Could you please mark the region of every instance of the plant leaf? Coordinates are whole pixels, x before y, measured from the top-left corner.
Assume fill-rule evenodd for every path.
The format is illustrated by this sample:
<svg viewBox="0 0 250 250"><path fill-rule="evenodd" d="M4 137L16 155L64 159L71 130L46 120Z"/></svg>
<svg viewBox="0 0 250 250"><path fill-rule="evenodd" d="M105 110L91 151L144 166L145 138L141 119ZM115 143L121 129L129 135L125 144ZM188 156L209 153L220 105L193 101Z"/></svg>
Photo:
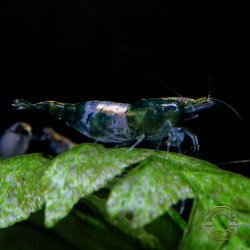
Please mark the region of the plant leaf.
<svg viewBox="0 0 250 250"><path fill-rule="evenodd" d="M125 217L122 224L125 226L118 229L127 235L130 235L132 238L137 240L144 249L163 249L163 247L160 243L158 239L152 234L147 232L144 228L128 229L127 224L128 222L126 218ZM98 216L102 216L102 217L105 221L111 225L112 225L112 221L110 221L110 219L107 213L106 204L107 200L105 199L101 199L98 197L94 195L89 195L80 201L89 205L92 209L98 213Z"/></svg>
<svg viewBox="0 0 250 250"><path fill-rule="evenodd" d="M248 178L240 175L218 169L210 170L205 171L194 171L186 172L187 178L190 184L196 192L196 204L193 208L191 219L187 228L185 237L182 242L181 247L183 249L189 249L196 246L199 249L209 249L207 248L216 249L235 249L235 245L242 249L250 249L250 182ZM204 229L204 223L203 223L206 213L211 209L215 208L217 206L226 206L233 210L238 214L239 222L239 230L229 241L218 241L210 238L206 233ZM221 220L220 226L226 230L226 227Z"/></svg>
<svg viewBox="0 0 250 250"><path fill-rule="evenodd" d="M138 242L117 230L112 230L96 218L82 212L75 211L75 210L62 220L52 229L43 227L43 223L44 221L43 210L31 215L29 219L20 223L18 223L8 228L2 229L0 231L0 242L1 250L32 250L36 249L57 250L78 250L82 249L87 250L102 250L107 249L114 250L118 249L122 250L131 249L138 250L143 248L139 246Z"/></svg>
<svg viewBox="0 0 250 250"><path fill-rule="evenodd" d="M250 248L250 183L249 179L243 176L222 170L215 166L207 162L189 157L170 154L167 161L162 158L156 157L144 161L135 169L130 172L126 177L116 184L112 190L108 200L108 211L113 222L119 226L120 222L124 216L130 217L130 221L129 226L133 228L140 227L148 223L153 219L167 211L172 204L181 199L185 199L185 190L193 190L194 194L190 191L186 192L187 197L194 197L196 206L194 206L185 235L181 244L181 249L192 249L196 248L201 249L233 249L237 244L244 249ZM208 210L220 205L229 207L237 212L239 216L240 226L238 234L228 241L216 241L212 239L205 233L203 221ZM222 219L220 226L226 228ZM156 152L155 155L163 156L161 152ZM165 202L161 202L163 198Z"/></svg>
<svg viewBox="0 0 250 250"><path fill-rule="evenodd" d="M50 227L67 215L75 204L83 197L103 216L107 223L116 225L121 230L139 240L141 245L146 248L159 249L166 247L169 240L164 239L164 232L172 236L170 244L173 246L179 243L184 229L185 232L180 244L180 249L250 249L250 180L243 176L222 170L210 163L180 154L169 153L166 160L166 152L141 149L135 149L129 152L127 148L114 148L108 149L96 144L82 144L59 156L51 161L40 154L33 154L16 157L6 160L0 160L0 227L6 227L29 217L30 213L39 210L46 201L45 224ZM235 211L239 215L239 232L227 241L216 241L212 239L205 233L204 224L205 215L208 211L217 206L227 206ZM178 202L193 197L194 203L187 226L171 206ZM111 191L106 202L94 199L89 194L104 188ZM220 218L216 223L222 228L227 228L224 220ZM157 231L158 226L162 228L162 234Z"/></svg>
<svg viewBox="0 0 250 250"><path fill-rule="evenodd" d="M40 181L46 169L48 169L50 160L46 158L41 154L30 154L28 155L14 157L10 159L4 160L0 162L0 228L4 228L9 226L17 222L28 218L31 213L41 209L44 203L44 200L40 190Z"/></svg>
<svg viewBox="0 0 250 250"><path fill-rule="evenodd" d="M136 163L153 153L149 150L134 150L129 153L127 148L117 148L105 149L103 146L95 144L82 144L62 154L55 158L50 169L43 178L43 186L46 202L46 207L45 224L49 227L53 226L58 221L67 215L72 208L78 201L82 197L105 186L107 182L123 171L123 169L132 164Z"/></svg>
<svg viewBox="0 0 250 250"><path fill-rule="evenodd" d="M141 227L165 213L172 205L176 204L179 200L183 200L195 197L192 190L182 177L181 174L177 175L171 171L171 165L168 167L168 161L160 159L159 157L151 157L139 164L139 166L133 170L113 188L108 200L107 205L110 216L114 223L118 225L121 218L131 216L129 225L133 228Z"/></svg>
<svg viewBox="0 0 250 250"><path fill-rule="evenodd" d="M168 213L165 213L165 214L157 218L148 224L144 227L146 231L147 232L153 235L158 239L161 244L163 249L176 249L180 242L183 235L184 231L179 225L176 221L174 221ZM173 211L174 213L174 209L172 209Z"/></svg>

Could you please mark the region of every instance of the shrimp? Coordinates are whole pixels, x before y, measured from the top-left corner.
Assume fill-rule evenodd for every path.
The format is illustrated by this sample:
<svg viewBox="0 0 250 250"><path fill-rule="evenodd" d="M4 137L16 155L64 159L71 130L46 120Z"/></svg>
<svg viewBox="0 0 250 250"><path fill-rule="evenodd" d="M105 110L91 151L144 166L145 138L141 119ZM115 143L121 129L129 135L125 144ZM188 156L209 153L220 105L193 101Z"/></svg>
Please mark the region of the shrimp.
<svg viewBox="0 0 250 250"><path fill-rule="evenodd" d="M15 100L12 105L19 109L30 109L43 111L47 111L52 114L55 118L64 122L86 136L102 143L113 143L119 145L123 145L132 144L130 150L137 146L142 141L148 141L153 143L158 146L163 145L167 145L167 151L171 146L180 148L180 146L186 136L191 139L194 150L199 150L199 145L198 140L196 135L190 131L178 125L186 119L196 118L199 112L213 106L214 102L209 98L204 98L194 99L182 97L169 97L167 98L159 98L143 99L131 104L127 103L119 103L108 101L90 101L72 104L66 102L66 104L54 101L46 101L33 104L24 100Z"/></svg>
<svg viewBox="0 0 250 250"><path fill-rule="evenodd" d="M47 127L46 127L42 129L44 138L44 140L50 141L48 147L50 152L54 155L58 155L72 148L77 145L77 144L72 141L64 136L56 132L53 128Z"/></svg>
<svg viewBox="0 0 250 250"><path fill-rule="evenodd" d="M14 156L21 155L26 153L29 147L30 142L32 138L32 130L31 126L27 123L23 122L16 122L3 133L0 138L0 157L5 158L9 158Z"/></svg>

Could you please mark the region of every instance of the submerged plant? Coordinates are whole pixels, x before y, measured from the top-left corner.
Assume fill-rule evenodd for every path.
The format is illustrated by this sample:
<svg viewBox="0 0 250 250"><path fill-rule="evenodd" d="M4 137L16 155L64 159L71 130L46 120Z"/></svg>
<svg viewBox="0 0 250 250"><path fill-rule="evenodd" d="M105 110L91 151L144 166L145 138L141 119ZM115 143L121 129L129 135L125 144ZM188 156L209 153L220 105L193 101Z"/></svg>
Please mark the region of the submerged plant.
<svg viewBox="0 0 250 250"><path fill-rule="evenodd" d="M81 144L54 158L48 157L41 154L32 154L0 160L0 228L0 243L1 249L17 249L16 245L23 246L18 249L28 249L35 244L42 247L47 238L46 249L154 249L250 249L250 183L249 179L241 175L222 170L210 163L180 154L169 153L168 159L165 158L166 152L143 149L135 149L129 152L127 148L108 148L95 144ZM217 240L211 237L205 229L205 220L207 212L219 206L226 206L233 210L238 216L238 225L232 233L231 238L226 240ZM191 212L185 219L179 214L175 204L188 199L193 201ZM233 228L223 216L219 216L216 221L214 227L223 232ZM30 235L31 239L20 237L20 233ZM10 241L11 237L17 237L19 241ZM51 232L58 237L50 237ZM43 218L43 206L45 218Z"/></svg>

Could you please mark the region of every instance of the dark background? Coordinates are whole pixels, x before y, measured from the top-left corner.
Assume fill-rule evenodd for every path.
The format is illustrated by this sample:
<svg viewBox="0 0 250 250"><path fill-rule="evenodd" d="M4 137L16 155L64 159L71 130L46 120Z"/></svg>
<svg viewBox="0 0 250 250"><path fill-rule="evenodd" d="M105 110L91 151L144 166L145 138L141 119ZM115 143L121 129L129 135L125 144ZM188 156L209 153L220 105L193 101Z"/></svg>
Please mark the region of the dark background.
<svg viewBox="0 0 250 250"><path fill-rule="evenodd" d="M131 1L77 0L66 1L44 0L0 1L0 81L1 85L0 98L0 129L1 133L14 122L19 120L29 122L34 128L50 126L78 142L88 141L84 136L46 114L26 111L14 111L10 104L16 98L22 98L32 101L55 100L65 102L76 102L96 99L123 102L133 102L142 98L176 96L168 88L157 81L155 77L169 85L184 96L194 98L206 96L211 92L212 97L223 100L235 108L242 117L241 121L225 107L215 107L201 115L199 119L182 125L189 127L199 137L201 149L193 155L215 163L249 159L249 86L249 12L247 6L238 1L233 3L227 2L224 6L208 1L192 2L188 1L138 0ZM228 164L224 168L250 175L249 164Z"/></svg>

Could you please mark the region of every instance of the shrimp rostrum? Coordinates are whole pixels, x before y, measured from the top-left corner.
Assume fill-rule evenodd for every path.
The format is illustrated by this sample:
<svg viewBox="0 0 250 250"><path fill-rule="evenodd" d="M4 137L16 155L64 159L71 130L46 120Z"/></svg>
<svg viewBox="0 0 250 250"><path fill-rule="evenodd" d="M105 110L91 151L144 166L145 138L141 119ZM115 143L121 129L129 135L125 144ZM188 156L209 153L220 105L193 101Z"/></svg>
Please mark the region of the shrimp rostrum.
<svg viewBox="0 0 250 250"><path fill-rule="evenodd" d="M107 101L90 101L73 104L66 104L53 101L46 101L33 104L24 100L17 100L12 104L19 109L31 109L47 111L56 117L86 136L102 143L113 143L119 145L124 145L128 144L132 145L130 149L134 148L143 140L151 142L157 146L166 145L168 149L172 146L180 148L180 146L186 136L190 138L193 146L193 150L199 149L199 144L196 135L188 130L179 126L184 120L189 119L196 118L200 111L210 108L215 103L209 98L203 98L195 99L180 97L171 97L167 98L160 98L144 99L131 104L125 103L118 103Z"/></svg>

